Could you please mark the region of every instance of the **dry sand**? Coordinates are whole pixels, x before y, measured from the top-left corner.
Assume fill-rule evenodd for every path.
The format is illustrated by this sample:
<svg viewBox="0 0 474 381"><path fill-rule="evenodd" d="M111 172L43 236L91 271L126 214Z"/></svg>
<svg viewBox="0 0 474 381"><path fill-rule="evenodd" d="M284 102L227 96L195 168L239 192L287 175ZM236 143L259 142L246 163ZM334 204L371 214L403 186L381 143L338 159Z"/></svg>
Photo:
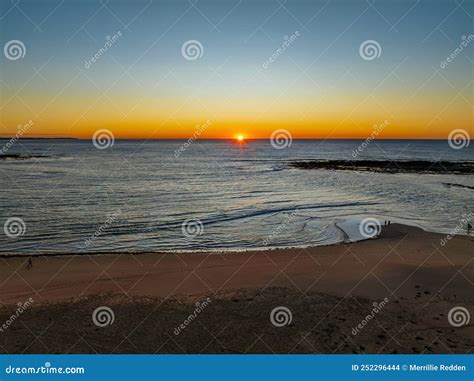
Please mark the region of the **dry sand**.
<svg viewBox="0 0 474 381"><path fill-rule="evenodd" d="M472 320L466 325L455 327L449 323L448 312L455 307L463 307L474 314L474 273L473 254L474 242L465 236L456 236L443 247L440 242L444 235L425 232L417 228L394 224L384 228L380 238L361 242L314 248L216 254L173 254L45 256L33 257L33 268L28 268L26 258L17 257L0 259L1 286L0 327L8 321L0 335L0 351L10 353L472 353L474 346L474 329ZM97 327L92 320L93 310L103 306L110 307L114 315L114 323L104 327ZM285 306L292 314L291 324L277 327L270 322L271 310ZM31 297L35 301L12 321L18 302L24 302ZM388 300L379 311L372 314L374 303ZM196 312L196 303L207 299L211 301ZM354 329L365 319L367 324L354 335ZM176 330L187 318L189 323L180 332Z"/></svg>

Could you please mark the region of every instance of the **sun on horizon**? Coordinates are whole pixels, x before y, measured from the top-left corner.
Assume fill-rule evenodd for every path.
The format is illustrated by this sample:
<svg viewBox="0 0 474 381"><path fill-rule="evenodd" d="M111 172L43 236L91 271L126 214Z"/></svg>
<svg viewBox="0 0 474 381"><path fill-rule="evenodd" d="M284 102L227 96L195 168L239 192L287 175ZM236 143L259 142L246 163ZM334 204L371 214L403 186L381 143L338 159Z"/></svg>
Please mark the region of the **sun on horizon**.
<svg viewBox="0 0 474 381"><path fill-rule="evenodd" d="M106 9L97 10L94 1L69 1L55 8L54 1L21 1L24 14L36 14L41 2L45 15L50 14L41 33L14 7L0 5L2 17L3 54L0 71L0 136L47 137L90 139L99 131L105 129L111 131L115 139L188 139L196 134L197 125L209 120L199 131L199 139L234 139L241 143L255 139L269 139L276 130L288 130L293 139L402 139L447 139L453 130L472 131L472 71L473 53L472 16L454 1L416 1L412 8L403 1L377 1L377 12L363 0L324 2L314 1L290 1L291 7L274 9L273 1L239 2L234 12L231 2L200 2L206 18L196 15L196 4L184 17L182 7L188 7L188 1L153 1L142 14L136 2L114 0L113 15ZM387 30L382 14L401 19ZM221 31L209 27L209 20L222 20ZM296 20L306 20L304 30L298 32ZM119 20L130 20L134 30L123 27ZM176 20L176 30L170 27L170 20ZM250 135L236 130L251 131ZM156 40L158 34L167 37Z"/></svg>

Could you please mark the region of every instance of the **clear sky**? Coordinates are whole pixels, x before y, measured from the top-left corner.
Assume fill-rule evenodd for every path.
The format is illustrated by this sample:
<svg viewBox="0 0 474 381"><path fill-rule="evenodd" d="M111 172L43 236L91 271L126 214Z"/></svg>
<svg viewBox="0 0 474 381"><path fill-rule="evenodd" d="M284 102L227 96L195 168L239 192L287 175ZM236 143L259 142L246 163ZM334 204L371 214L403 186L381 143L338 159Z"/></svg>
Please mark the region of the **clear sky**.
<svg viewBox="0 0 474 381"><path fill-rule="evenodd" d="M0 83L1 98L0 135L13 135L18 125L33 121L26 134L30 136L63 136L88 138L99 128L109 128L117 138L188 138L196 132L197 126L209 121L199 138L231 138L240 133L249 138L267 138L277 127L289 130L294 138L367 138L376 126L388 121L379 138L446 138L451 130L458 128L473 131L473 81L474 43L468 39L473 33L474 2L469 0L360 1L356 0L292 1L262 1L216 0L212 1L146 0L73 1L51 0L14 1L2 0L0 4L0 33L2 48L12 40L20 40L25 48L23 58L9 59L4 51L1 56ZM367 40L375 40L375 57L359 48ZM199 41L195 50L183 51L183 44L191 40ZM464 41L469 41L451 61L443 63Z"/></svg>

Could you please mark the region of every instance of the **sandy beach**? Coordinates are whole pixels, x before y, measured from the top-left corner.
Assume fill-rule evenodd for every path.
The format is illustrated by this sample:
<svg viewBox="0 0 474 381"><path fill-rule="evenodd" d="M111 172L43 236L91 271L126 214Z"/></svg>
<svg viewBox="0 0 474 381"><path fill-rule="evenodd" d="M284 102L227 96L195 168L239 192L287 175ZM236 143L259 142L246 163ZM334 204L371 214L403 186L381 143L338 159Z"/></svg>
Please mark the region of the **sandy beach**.
<svg viewBox="0 0 474 381"><path fill-rule="evenodd" d="M472 314L474 310L474 285L473 242L468 236L456 236L441 245L444 235L426 232L418 228L393 224L384 228L379 238L361 242L309 248L217 254L132 254L46 256L33 257L31 269L26 257L1 258L0 322L4 325L0 336L0 351L4 353L472 353L474 344L474 327L472 321L459 327L451 325L447 315L453 307L463 307ZM103 328L93 323L92 315L98 307L109 307L114 320ZM281 327L271 317L272 311L285 306L286 318ZM18 304L32 300L17 314Z"/></svg>

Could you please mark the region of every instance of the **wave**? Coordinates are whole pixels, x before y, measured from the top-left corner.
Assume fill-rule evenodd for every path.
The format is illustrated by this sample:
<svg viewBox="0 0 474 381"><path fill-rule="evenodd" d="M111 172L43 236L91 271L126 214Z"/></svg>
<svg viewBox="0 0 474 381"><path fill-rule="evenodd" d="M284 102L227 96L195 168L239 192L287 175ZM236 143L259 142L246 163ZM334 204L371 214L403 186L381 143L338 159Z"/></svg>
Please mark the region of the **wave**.
<svg viewBox="0 0 474 381"><path fill-rule="evenodd" d="M201 218L196 214L194 214L195 220L199 220L204 225L211 225L251 218L277 214L278 213L289 213L299 211L322 209L343 208L359 206L365 206L380 205L380 202L349 202L345 203L333 203L313 205L306 205L286 207L279 207L250 211L243 211L229 215L228 213L219 216L206 218ZM183 222L184 221L180 220L154 225L151 227L155 230L173 230L178 228L180 229ZM135 229L139 226L143 226L143 221L138 222L140 223L120 226L120 230L126 230L122 232L109 233L112 234L130 234L143 232L143 229ZM192 219L192 218L188 212L186 216Z"/></svg>

